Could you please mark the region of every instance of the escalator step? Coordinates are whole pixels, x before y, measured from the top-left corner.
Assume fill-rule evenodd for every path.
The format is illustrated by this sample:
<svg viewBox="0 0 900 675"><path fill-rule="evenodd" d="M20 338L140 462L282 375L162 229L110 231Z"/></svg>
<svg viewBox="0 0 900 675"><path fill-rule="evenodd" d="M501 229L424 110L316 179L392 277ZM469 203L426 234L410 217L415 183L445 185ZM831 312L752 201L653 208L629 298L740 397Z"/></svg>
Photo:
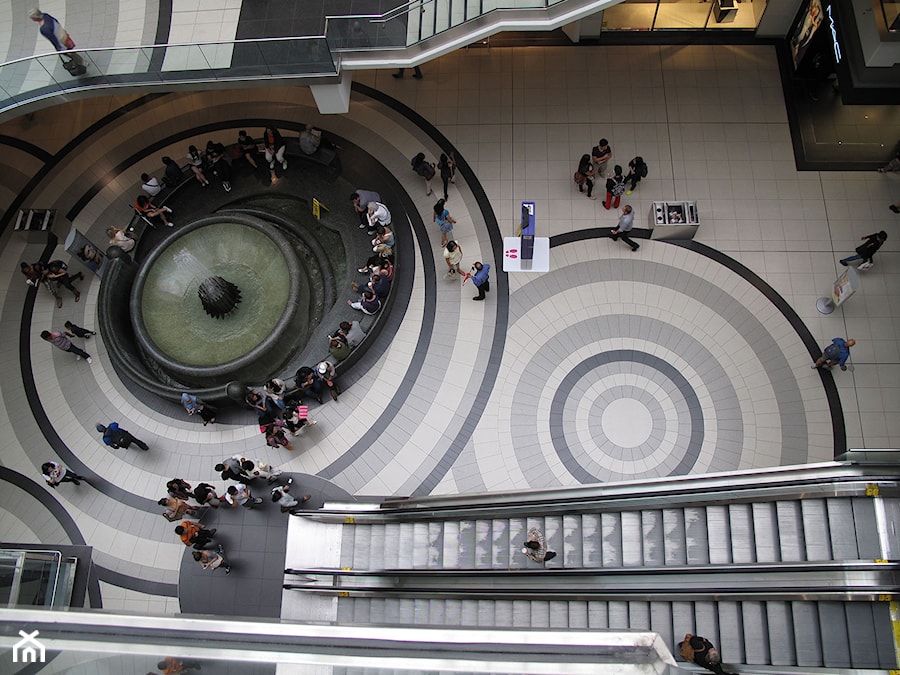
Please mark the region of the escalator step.
<svg viewBox="0 0 900 675"><path fill-rule="evenodd" d="M819 618L816 603L809 601L793 601L792 606L792 613L793 631L795 643L796 665L802 667L823 667L822 640L819 628Z"/></svg>
<svg viewBox="0 0 900 675"><path fill-rule="evenodd" d="M828 517L825 499L810 499L800 500L801 507L805 546L805 559L811 561L827 561L833 559L831 548L830 535L828 528Z"/></svg>
<svg viewBox="0 0 900 675"><path fill-rule="evenodd" d="M525 518L509 518L509 568L525 568L528 560L521 552L523 545L527 538L527 528Z"/></svg>
<svg viewBox="0 0 900 675"><path fill-rule="evenodd" d="M740 610L740 603L733 601L719 601L717 605L717 617L719 629L719 645L723 660L729 663L744 663L746 659L744 643L744 636L743 617Z"/></svg>
<svg viewBox="0 0 900 675"><path fill-rule="evenodd" d="M642 556L641 565L646 566L661 566L665 564L665 534L663 524L663 514L661 510L645 510L640 513L642 536Z"/></svg>
<svg viewBox="0 0 900 675"><path fill-rule="evenodd" d="M732 558L735 563L751 563L756 562L755 542L751 504L728 504L729 522L731 537L731 546Z"/></svg>
<svg viewBox="0 0 900 675"><path fill-rule="evenodd" d="M352 561L350 566L355 569L366 569L370 567L371 560L370 555L371 525L355 525L351 527L356 531L354 532Z"/></svg>
<svg viewBox="0 0 900 675"><path fill-rule="evenodd" d="M459 556L460 556L459 535L459 523L456 521L443 521L442 550L442 563L444 569L456 569L460 567Z"/></svg>
<svg viewBox="0 0 900 675"><path fill-rule="evenodd" d="M766 604L766 615L768 623L768 633L770 645L771 665L782 666L792 666L797 665L796 650L791 603L780 601L769 600Z"/></svg>
<svg viewBox="0 0 900 675"><path fill-rule="evenodd" d="M558 555L551 560L545 562L544 567L558 569L564 567L563 542L563 524L561 516L548 516L544 518L544 532L548 550L556 552Z"/></svg>
<svg viewBox="0 0 900 675"><path fill-rule="evenodd" d="M856 528L853 517L852 503L850 498L830 497L826 499L827 516L831 547L834 560L856 560L860 559L855 533Z"/></svg>
<svg viewBox="0 0 900 675"><path fill-rule="evenodd" d="M586 568L602 568L603 562L601 553L602 549L602 541L601 518L599 514L585 514L581 516L581 522L583 549L582 556L582 565Z"/></svg>
<svg viewBox="0 0 900 675"><path fill-rule="evenodd" d="M687 565L687 553L684 514L683 509L664 509L662 512L663 516L665 559L665 565Z"/></svg>
<svg viewBox="0 0 900 675"><path fill-rule="evenodd" d="M428 523L428 538L427 567L430 569L441 569L443 566L443 523L436 521Z"/></svg>
<svg viewBox="0 0 900 675"><path fill-rule="evenodd" d="M490 569L492 565L492 524L490 520L480 519L475 522L475 538L474 561L474 567L480 569Z"/></svg>
<svg viewBox="0 0 900 675"><path fill-rule="evenodd" d="M604 567L622 567L622 526L619 513L601 513L601 520L602 554L602 562Z"/></svg>
<svg viewBox="0 0 900 675"><path fill-rule="evenodd" d="M621 532L620 532L622 544L621 548L622 562L623 566L637 567L643 565L643 552L641 512L629 512L627 511L620 514L621 520Z"/></svg>
<svg viewBox="0 0 900 675"><path fill-rule="evenodd" d="M864 560L872 560L881 558L881 546L876 525L874 500L867 497L851 497L857 544L860 558Z"/></svg>
<svg viewBox="0 0 900 675"><path fill-rule="evenodd" d="M571 601L567 603L568 617L568 627L574 629L586 629L589 627L588 612L588 601Z"/></svg>
<svg viewBox="0 0 900 675"><path fill-rule="evenodd" d="M803 561L805 557L806 544L802 527L802 513L799 501L795 500L787 501L782 500L776 502L778 529L778 538L780 545L780 557L782 561Z"/></svg>
<svg viewBox="0 0 900 675"><path fill-rule="evenodd" d="M824 667L833 668L847 668L851 667L850 650L848 642L849 636L847 626L847 621L842 602L819 602L817 606L818 611L819 631L822 638L822 648Z"/></svg>
<svg viewBox="0 0 900 675"><path fill-rule="evenodd" d="M532 601L530 616L531 618L529 627L532 628L546 629L550 628L551 623L550 610L550 601Z"/></svg>
<svg viewBox="0 0 900 675"><path fill-rule="evenodd" d="M496 625L499 628L511 628L514 624L514 606L512 600L497 600L495 603L495 611L494 609Z"/></svg>
<svg viewBox="0 0 900 675"><path fill-rule="evenodd" d="M710 563L706 509L702 507L687 507L683 509L684 515L687 563L691 565L702 565Z"/></svg>
<svg viewBox="0 0 900 675"><path fill-rule="evenodd" d="M475 561L475 521L469 520L464 520L459 522L459 567L463 569L470 569L474 567Z"/></svg>
<svg viewBox="0 0 900 675"><path fill-rule="evenodd" d="M605 630L609 628L608 607L606 601L600 601L590 600L588 603L588 620L589 628L593 630Z"/></svg>
<svg viewBox="0 0 900 675"><path fill-rule="evenodd" d="M659 633L662 640L673 653L678 653L674 646L680 640L684 633L683 632L677 641L673 632L672 608L672 604L668 602L652 602L650 605L650 630Z"/></svg>
<svg viewBox="0 0 900 675"><path fill-rule="evenodd" d="M582 518L577 515L564 515L562 520L563 522L563 534L562 557L565 568L583 568L583 549L584 547L582 525Z"/></svg>
<svg viewBox="0 0 900 675"><path fill-rule="evenodd" d="M869 668L874 669L879 667L879 655L876 640L877 635L873 613L873 603L847 602L844 605L847 618L851 664L852 668Z"/></svg>
<svg viewBox="0 0 900 675"><path fill-rule="evenodd" d="M492 600L477 600L477 618L478 626L489 628L496 626L496 601Z"/></svg>
<svg viewBox="0 0 900 675"><path fill-rule="evenodd" d="M709 559L711 564L728 564L732 562L731 545L731 539L727 506L717 505L708 505L706 509L709 547Z"/></svg>
<svg viewBox="0 0 900 675"><path fill-rule="evenodd" d="M741 612L743 621L744 635L745 663L753 665L765 665L771 663L767 622L764 603L760 601L741 601Z"/></svg>
<svg viewBox="0 0 900 675"><path fill-rule="evenodd" d="M629 627L628 602L615 600L616 601L608 601L609 628L612 630L627 630Z"/></svg>
<svg viewBox="0 0 900 675"><path fill-rule="evenodd" d="M505 569L509 568L510 553L509 526L509 521L506 519L495 519L492 523L491 550L491 567L494 569Z"/></svg>
<svg viewBox="0 0 900 675"><path fill-rule="evenodd" d="M895 670L898 668L898 660L895 645L893 626L889 602L878 602L871 605L875 631L874 640L878 653L879 668Z"/></svg>
<svg viewBox="0 0 900 675"><path fill-rule="evenodd" d="M412 563L413 568L422 569L428 567L429 549L429 522L415 522L413 525L413 540Z"/></svg>
<svg viewBox="0 0 900 675"><path fill-rule="evenodd" d="M646 601L628 601L628 629L633 630L650 631L651 621L650 603Z"/></svg>
<svg viewBox="0 0 900 675"><path fill-rule="evenodd" d="M720 644L720 630L718 608L717 603L713 601L700 601L694 603L694 621L697 629L697 633L706 637L715 644Z"/></svg>
<svg viewBox="0 0 900 675"><path fill-rule="evenodd" d="M403 568L411 568L413 564L414 530L413 523L400 523L397 540L399 549L398 556L398 567Z"/></svg>

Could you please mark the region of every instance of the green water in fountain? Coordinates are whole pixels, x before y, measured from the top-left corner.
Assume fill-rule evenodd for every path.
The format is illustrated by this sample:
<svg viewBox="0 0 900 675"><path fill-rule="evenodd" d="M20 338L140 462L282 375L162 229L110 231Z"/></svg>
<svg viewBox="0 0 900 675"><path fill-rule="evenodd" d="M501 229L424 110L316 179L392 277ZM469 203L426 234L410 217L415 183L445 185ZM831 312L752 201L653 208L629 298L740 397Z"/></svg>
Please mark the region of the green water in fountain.
<svg viewBox="0 0 900 675"><path fill-rule="evenodd" d="M211 366L228 362L245 354L258 345L269 335L284 312L290 289L287 263L277 245L262 232L235 223L218 223L191 232L176 240L162 252L149 272L141 296L141 310L147 333L156 346L171 358L191 366ZM205 314L197 290L203 279L218 274L241 289L242 301L235 310L221 320Z"/></svg>

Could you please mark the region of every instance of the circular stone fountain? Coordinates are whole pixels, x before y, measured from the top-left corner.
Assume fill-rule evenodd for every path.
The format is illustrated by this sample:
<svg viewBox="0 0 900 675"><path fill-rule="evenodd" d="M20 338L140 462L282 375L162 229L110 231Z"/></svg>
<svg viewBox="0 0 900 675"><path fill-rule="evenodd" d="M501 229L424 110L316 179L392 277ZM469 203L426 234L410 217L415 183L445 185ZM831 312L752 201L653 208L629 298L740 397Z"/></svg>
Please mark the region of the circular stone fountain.
<svg viewBox="0 0 900 675"><path fill-rule="evenodd" d="M129 304L132 326L140 347L173 379L187 385L210 387L223 385L232 380L261 381L279 369L308 331L309 284L290 241L271 224L247 214L212 215L189 224L153 252L141 266L133 284Z"/></svg>

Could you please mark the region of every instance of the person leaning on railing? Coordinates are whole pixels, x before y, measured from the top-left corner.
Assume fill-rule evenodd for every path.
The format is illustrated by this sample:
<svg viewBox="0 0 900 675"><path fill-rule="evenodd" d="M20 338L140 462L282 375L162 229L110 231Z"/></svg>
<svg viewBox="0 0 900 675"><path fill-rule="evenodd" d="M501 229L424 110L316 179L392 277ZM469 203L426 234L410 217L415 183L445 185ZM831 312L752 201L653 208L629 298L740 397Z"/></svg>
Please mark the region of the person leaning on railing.
<svg viewBox="0 0 900 675"><path fill-rule="evenodd" d="M50 15L36 8L29 13L29 19L40 24L40 32L54 47L58 51L72 50L76 47L75 43L57 19ZM83 58L76 52L70 52L68 56L80 66L84 65Z"/></svg>

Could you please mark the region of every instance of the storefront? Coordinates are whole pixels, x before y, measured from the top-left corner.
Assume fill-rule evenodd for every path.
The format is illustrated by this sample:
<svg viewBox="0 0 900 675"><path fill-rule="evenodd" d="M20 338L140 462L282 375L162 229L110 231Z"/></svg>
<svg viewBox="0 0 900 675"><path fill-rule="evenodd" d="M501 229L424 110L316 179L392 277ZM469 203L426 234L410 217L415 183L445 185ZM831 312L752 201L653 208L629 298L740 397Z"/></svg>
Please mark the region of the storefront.
<svg viewBox="0 0 900 675"><path fill-rule="evenodd" d="M722 29L755 31L766 7L768 0L690 0L625 0L620 3L608 8L603 12L602 29L608 31L718 30Z"/></svg>

